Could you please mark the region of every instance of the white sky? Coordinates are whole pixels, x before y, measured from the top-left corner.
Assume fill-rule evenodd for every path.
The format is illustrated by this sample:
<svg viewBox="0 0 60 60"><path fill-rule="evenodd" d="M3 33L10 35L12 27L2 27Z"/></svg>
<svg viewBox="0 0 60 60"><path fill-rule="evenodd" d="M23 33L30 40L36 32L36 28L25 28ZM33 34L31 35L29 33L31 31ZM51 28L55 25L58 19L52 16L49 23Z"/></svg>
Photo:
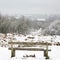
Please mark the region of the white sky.
<svg viewBox="0 0 60 60"><path fill-rule="evenodd" d="M60 14L60 0L0 0L0 13L5 14L13 15L16 14L20 15L23 14Z"/></svg>

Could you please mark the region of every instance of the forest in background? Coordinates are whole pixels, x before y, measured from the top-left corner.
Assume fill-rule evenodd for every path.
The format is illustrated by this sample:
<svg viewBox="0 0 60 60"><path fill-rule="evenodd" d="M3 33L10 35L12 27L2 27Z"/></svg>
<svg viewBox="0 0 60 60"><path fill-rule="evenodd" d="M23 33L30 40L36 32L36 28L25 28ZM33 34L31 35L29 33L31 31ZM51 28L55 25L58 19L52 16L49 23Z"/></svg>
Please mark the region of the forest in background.
<svg viewBox="0 0 60 60"><path fill-rule="evenodd" d="M21 34L19 33L24 34L31 34L29 33L36 30L40 30L38 29L42 28L42 32L40 32L44 35L60 35L60 16L59 15L57 16L58 15L48 16L45 17L45 21L40 20L40 21L36 19L38 18L36 18L33 20L32 18L25 16L21 16L17 18L18 17L5 15L0 14L0 33L17 33ZM42 15L38 16L41 18L40 16Z"/></svg>

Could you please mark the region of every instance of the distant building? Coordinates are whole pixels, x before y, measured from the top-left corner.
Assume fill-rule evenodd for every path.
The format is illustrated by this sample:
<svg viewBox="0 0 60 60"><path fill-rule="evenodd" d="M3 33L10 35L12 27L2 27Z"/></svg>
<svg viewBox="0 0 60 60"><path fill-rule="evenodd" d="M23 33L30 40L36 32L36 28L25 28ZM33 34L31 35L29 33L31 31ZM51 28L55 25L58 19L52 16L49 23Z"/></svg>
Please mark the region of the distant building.
<svg viewBox="0 0 60 60"><path fill-rule="evenodd" d="M45 21L47 19L43 18L37 18L38 21Z"/></svg>

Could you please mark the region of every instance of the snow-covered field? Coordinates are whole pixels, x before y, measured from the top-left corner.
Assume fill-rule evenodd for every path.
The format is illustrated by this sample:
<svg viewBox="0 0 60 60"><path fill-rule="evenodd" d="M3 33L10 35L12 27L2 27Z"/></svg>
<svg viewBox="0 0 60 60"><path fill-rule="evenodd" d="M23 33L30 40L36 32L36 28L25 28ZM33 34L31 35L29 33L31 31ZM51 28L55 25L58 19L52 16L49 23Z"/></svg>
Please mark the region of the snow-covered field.
<svg viewBox="0 0 60 60"><path fill-rule="evenodd" d="M45 58L43 54L43 51L19 51L21 50L15 52L17 53L15 54L16 56L12 58L11 57L11 51L7 49L9 48L1 47L0 47L0 60L45 60ZM60 46L51 46L51 52L49 52L49 55L50 59L48 60L60 60ZM28 55L32 54L31 55L35 54L35 57L24 57L22 56Z"/></svg>
<svg viewBox="0 0 60 60"><path fill-rule="evenodd" d="M11 58L11 52L12 51L8 50L8 45L9 47L8 43L10 41L12 41L10 40L17 42L15 41L24 42L48 42L52 43L52 45L50 48L51 48L51 52L50 50L49 55L50 59L48 60L60 60L60 46L53 45L55 43L59 42L60 44L60 36L56 35L57 36L46 36L40 35L42 36L38 35L29 35L25 36L20 34L21 35L18 35L14 34L16 35L11 34L7 34L7 35L0 33L0 60L46 60L44 56L43 51L24 51L20 50L22 51L18 50L20 51L16 50L16 52L15 57ZM25 57L23 56L30 55L34 55L35 53L35 57Z"/></svg>

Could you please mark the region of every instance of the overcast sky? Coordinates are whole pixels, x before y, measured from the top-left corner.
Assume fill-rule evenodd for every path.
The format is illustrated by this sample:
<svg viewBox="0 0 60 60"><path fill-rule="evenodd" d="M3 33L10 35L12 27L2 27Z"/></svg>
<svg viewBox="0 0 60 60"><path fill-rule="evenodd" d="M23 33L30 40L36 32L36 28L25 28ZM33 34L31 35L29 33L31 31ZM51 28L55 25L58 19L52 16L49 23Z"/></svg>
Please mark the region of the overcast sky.
<svg viewBox="0 0 60 60"><path fill-rule="evenodd" d="M27 14L60 14L60 0L0 0L0 13L5 14L13 15L16 14L21 15L24 14L22 15Z"/></svg>

